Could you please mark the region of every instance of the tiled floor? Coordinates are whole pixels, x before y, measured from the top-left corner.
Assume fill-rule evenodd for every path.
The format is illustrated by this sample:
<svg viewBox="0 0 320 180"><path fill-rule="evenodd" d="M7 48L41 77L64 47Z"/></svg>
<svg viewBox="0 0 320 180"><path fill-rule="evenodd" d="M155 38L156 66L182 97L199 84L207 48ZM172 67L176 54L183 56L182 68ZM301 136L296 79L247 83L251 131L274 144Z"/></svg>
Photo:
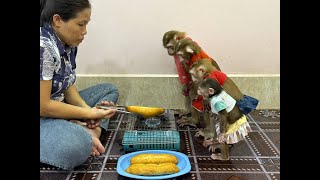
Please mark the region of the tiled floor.
<svg viewBox="0 0 320 180"><path fill-rule="evenodd" d="M189 127L179 128L181 148L181 152L185 154L189 157L192 167L190 172L174 179L207 180L280 180L280 110L257 110L250 113L247 117L253 131L249 134L245 140L238 143L233 146L230 153L231 157L230 161L220 162L222 161L213 161L210 157L211 153L201 145L203 139L194 137L197 129ZM126 126L127 116L123 115L116 115L110 122L108 130L102 137L102 141L106 148L106 153L97 158L89 158L83 165L76 168L72 171L67 171L61 170L41 164L40 167L40 178L44 180L86 180L99 179L103 180L118 179L130 179L117 174L116 169L118 158L125 153L122 149L121 143Z"/></svg>

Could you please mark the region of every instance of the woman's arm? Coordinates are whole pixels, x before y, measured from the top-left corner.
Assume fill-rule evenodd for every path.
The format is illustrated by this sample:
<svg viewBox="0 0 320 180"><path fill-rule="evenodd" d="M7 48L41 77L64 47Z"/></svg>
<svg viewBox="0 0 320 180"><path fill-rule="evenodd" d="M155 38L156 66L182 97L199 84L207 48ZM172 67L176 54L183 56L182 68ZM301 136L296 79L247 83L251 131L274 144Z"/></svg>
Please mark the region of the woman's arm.
<svg viewBox="0 0 320 180"><path fill-rule="evenodd" d="M94 119L109 118L114 114L115 110L102 110L98 109L94 110L90 108L85 108L72 105L66 103L53 100L50 99L51 91L52 81L46 80L40 80L40 116L47 117L57 118L68 119Z"/></svg>

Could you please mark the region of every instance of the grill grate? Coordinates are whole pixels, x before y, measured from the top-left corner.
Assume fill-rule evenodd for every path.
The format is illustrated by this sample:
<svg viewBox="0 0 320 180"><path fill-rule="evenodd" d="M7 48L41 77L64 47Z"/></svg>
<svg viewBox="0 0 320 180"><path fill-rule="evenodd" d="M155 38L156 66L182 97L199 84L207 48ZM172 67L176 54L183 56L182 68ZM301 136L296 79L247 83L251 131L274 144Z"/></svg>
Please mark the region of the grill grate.
<svg viewBox="0 0 320 180"><path fill-rule="evenodd" d="M173 113L168 110L164 110L166 111L162 114L151 118L146 119L141 116L134 114L128 114L128 121L122 142L123 147L125 151L150 150L173 150L180 151L180 136L175 124L174 117Z"/></svg>

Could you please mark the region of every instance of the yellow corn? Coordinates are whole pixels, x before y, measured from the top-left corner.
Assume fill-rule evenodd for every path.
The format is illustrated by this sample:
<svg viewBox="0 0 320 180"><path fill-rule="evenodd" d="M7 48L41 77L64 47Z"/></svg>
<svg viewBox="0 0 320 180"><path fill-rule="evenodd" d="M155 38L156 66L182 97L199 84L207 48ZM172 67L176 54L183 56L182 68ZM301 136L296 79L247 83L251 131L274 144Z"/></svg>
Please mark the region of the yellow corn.
<svg viewBox="0 0 320 180"><path fill-rule="evenodd" d="M152 154L144 153L135 156L131 158L130 163L133 164L151 164L168 163L172 163L177 164L178 162L178 158L176 156L169 154Z"/></svg>
<svg viewBox="0 0 320 180"><path fill-rule="evenodd" d="M145 117L146 118L158 115L164 113L164 108L154 107L135 106L127 106L126 109L127 111L139 114Z"/></svg>
<svg viewBox="0 0 320 180"><path fill-rule="evenodd" d="M161 163L159 164L132 164L125 170L127 173L139 175L151 176L158 175L171 174L176 173L180 171L179 167L176 164L172 163Z"/></svg>

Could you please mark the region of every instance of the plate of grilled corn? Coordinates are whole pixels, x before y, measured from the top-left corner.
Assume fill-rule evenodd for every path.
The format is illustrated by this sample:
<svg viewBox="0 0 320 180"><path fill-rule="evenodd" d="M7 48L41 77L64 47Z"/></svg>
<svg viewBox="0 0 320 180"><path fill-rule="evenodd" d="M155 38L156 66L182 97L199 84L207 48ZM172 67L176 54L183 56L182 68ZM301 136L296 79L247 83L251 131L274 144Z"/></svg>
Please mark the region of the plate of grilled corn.
<svg viewBox="0 0 320 180"><path fill-rule="evenodd" d="M166 150L145 150L141 151L133 152L123 155L118 159L117 168L117 173L123 176L138 179L165 179L177 177L187 173L191 170L191 167L189 159L185 154L176 151Z"/></svg>

